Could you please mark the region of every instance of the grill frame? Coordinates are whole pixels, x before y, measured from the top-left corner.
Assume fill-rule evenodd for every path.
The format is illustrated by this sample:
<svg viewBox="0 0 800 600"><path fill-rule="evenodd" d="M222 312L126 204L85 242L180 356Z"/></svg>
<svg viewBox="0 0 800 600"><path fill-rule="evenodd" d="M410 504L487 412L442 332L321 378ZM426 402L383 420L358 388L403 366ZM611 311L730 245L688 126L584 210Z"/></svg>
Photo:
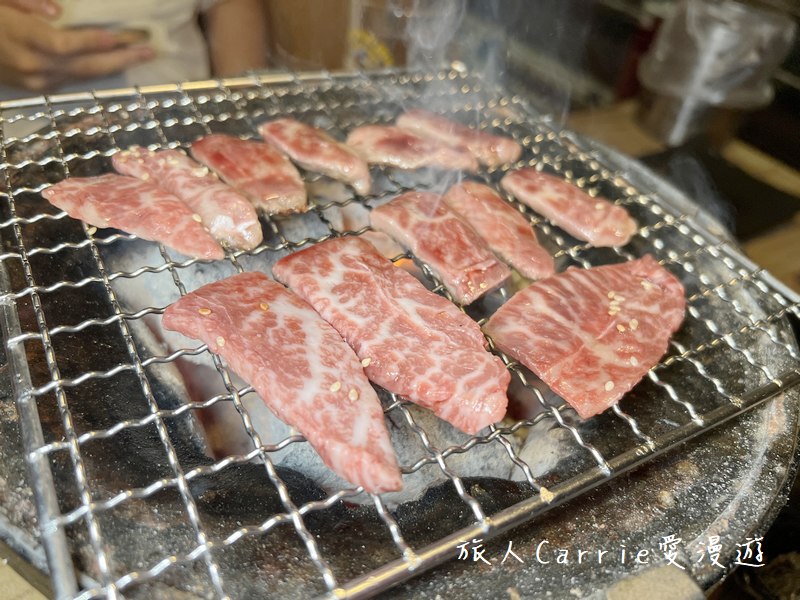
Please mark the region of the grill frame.
<svg viewBox="0 0 800 600"><path fill-rule="evenodd" d="M376 509L390 531L395 544L404 558L341 585L337 583L306 529L304 539L308 552L332 594L358 597L377 592L453 557L455 545L466 538L481 537L487 540L560 504L644 463L674 447L761 404L800 383L800 371L796 368L779 374L766 373L771 381L700 419L696 419L653 440L642 436L633 422L632 430L641 442L609 460L602 457L597 466L573 479L548 489L546 503L538 493L528 500L484 519L481 525L460 530L434 544L415 551L403 540L402 532L381 500L374 498ZM80 436L65 425L68 440L63 444L45 444L34 399L38 395L81 383L65 381L59 374L54 351L48 358L51 362L52 385L34 388L28 375L24 343L36 338L21 332L17 312L17 300L30 295L34 305L42 341L47 349L49 335L60 333L46 326L43 312L35 306L40 294L50 291L36 286L30 269L28 249L21 247L18 257L6 252L2 257L4 290L8 290L2 297L3 328L14 373L13 379L22 426L25 446L40 516L43 541L54 578L55 591L58 598L77 594L68 542L62 526L84 519L88 522L93 547L102 566L104 553L99 531L92 535L93 510L98 506L84 487L82 511L69 513L66 520L59 514L58 499L47 457L49 453L60 449L70 451L77 473L81 471L80 448L87 440L103 437L107 432L91 432ZM308 88L312 91L340 81L357 82L370 89L383 77L434 82L459 81L470 76L458 68L437 74L409 73L390 71L372 74L344 74L312 73L257 77L169 86L156 86L138 89L66 95L42 99L32 99L0 104L0 110L41 108L53 127L59 117L57 106L78 102L96 105L121 98L133 100L143 105L156 125L163 145L173 147L178 144L167 136L154 111L162 105L147 99L164 94L179 94L193 102L195 97L187 94L206 91L220 94L234 105L254 131L253 117L243 97L236 94L242 90L263 90L272 85L288 85ZM700 236L708 253L724 262L729 260L733 270L742 269L739 283L751 282L764 292L785 303L782 313L770 314L764 322L755 320L751 326L765 331L789 313L798 314L798 300L796 296L741 255L730 243L687 219L687 206L674 207L664 204L664 227L685 228L687 236ZM615 185L628 187L637 196L637 189L605 162L602 149L588 147L580 140L533 113L518 96L508 99L502 91L491 90L487 94L499 97L493 108L500 110L508 106L535 119L537 127L547 132L541 140L564 148L565 154L592 166L592 170L600 173L599 180L619 180ZM198 537L198 551L184 558L192 562L200 556L204 557L211 582L217 595L224 596L223 582L216 584L210 549L194 505L186 481L192 476L183 472L174 454L169 457L175 474L173 483L179 488ZM125 332L126 320L142 315L123 315L98 248L102 243L84 225L84 231L100 271L99 281L108 292L116 311L114 317ZM101 593L113 598L130 580L123 578L112 580L109 569L101 567L101 571L108 573L108 578L77 596L89 598ZM27 288L12 291L5 269L7 261L20 260L26 273ZM169 435L163 427L164 411L153 403L149 422L163 425L158 430L166 449L170 447ZM0 140L0 167L4 167L6 190L11 190L5 140ZM452 478L461 499L467 501L477 518L483 514L479 503L469 503L469 493ZM533 226L555 237L561 235L528 211ZM128 345L134 372L142 373L143 362L134 346ZM427 450L446 474L447 465L442 452L429 446ZM580 250L564 242L559 242L566 255L580 263ZM480 443L504 440L502 428L493 428ZM561 409L551 409L548 416L567 428L572 426L563 417ZM290 502L286 509L291 518L302 525L304 515ZM259 451L258 435L244 422L256 447L251 458L266 454ZM180 265L172 260L162 247L166 269L174 273ZM20 225L26 223L24 219L1 225L12 228L21 241ZM59 400L62 413L67 419L71 412L65 396ZM267 459L265 466L269 480L280 480ZM278 230L280 244L295 248L301 243L288 241ZM105 118L99 128L109 135L114 126ZM728 283L718 288L712 286L703 292L712 294L738 282ZM233 403L245 392L230 386ZM331 504L348 496L336 494L325 501ZM617 407L614 412L623 420L630 418ZM571 428L578 442L591 452L581 441L580 432ZM210 470L223 468L228 464L221 460ZM396 398L392 409L405 410ZM153 567L151 575L160 573L158 563ZM404 413L413 429L413 418L405 411ZM202 347L179 352L203 352ZM203 120L202 111L195 105L196 114ZM217 364L223 376L227 375L223 365ZM161 570L168 569L172 561L166 561ZM5 192L6 200L11 200L14 194ZM651 201L665 201L660 195ZM796 358L796 346L789 351ZM723 336L717 338L726 343L731 343ZM54 136L58 144L62 134ZM120 423L123 429L132 423ZM10 203L12 211L12 220L17 218ZM208 121L202 124L208 131ZM484 178L493 174L481 173ZM234 258L244 253L234 253Z"/></svg>

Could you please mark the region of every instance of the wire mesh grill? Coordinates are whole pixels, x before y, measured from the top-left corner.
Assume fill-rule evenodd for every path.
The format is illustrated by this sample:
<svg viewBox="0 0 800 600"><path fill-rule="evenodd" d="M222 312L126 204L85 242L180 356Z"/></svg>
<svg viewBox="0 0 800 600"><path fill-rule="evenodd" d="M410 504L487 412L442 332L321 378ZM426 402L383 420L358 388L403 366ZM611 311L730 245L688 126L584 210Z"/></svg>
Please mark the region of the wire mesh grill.
<svg viewBox="0 0 800 600"><path fill-rule="evenodd" d="M457 69L435 73L313 74L200 83L8 103L0 121L0 234L2 242L4 329L44 541L58 596L83 598L153 594L159 581L204 597L247 597L255 588L268 597L368 596L455 556L455 546L463 540L492 537L602 483L798 383L800 355L786 317L798 313L798 302L769 276L657 194L632 184L629 176L529 109L524 101ZM687 321L671 342L670 352L614 410L585 423L540 390L530 373L501 353L515 380L538 405L539 414L518 420L507 419L482 434L440 448L411 405L384 393L386 416L419 446L416 458L401 467L405 477L430 469L438 473L459 506L441 527L425 534L414 513L353 488L312 492L275 458L305 445L301 436L291 434L274 443L265 441L246 398L254 395L204 346L173 348L142 343L139 326L167 307L119 297L124 284L159 281L176 300L208 265L122 232L100 230L75 222L40 199L41 190L64 177L110 171L110 156L134 143L152 148L180 148L213 131L254 138L259 122L285 114L323 127L340 140L356 125L391 121L405 108L420 104L482 128L513 136L525 149L519 164L480 171L476 177L495 188L507 169L534 165L625 206L642 227L629 246L615 249L596 249L574 239L503 194L524 215L555 256L560 270L572 265L587 267L652 254L683 281L688 297ZM329 209L356 203L369 207L409 189L444 190L443 174L372 168L376 192L370 197L311 195L311 210L304 216L262 218L266 241L252 252L227 252L229 273L251 269L305 245L340 235L362 235L368 228L348 229L331 220ZM160 369L200 355L210 360L225 393L174 402L167 398ZM502 499L476 494L461 460L482 447L500 448L516 483L514 494ZM543 473L529 464L520 438L544 421L569 432L574 448L568 460ZM234 408L235 426L249 441L243 451L211 457L197 440L204 414L223 404ZM143 536L140 518L153 533L132 550L126 527ZM430 289L447 294L425 265L417 263ZM257 484L267 500L241 506L237 497L255 493ZM467 312L481 323L491 309L481 303ZM343 520L352 530L331 528L327 520ZM303 173L309 184L325 183L324 177ZM501 290L490 301L500 304L508 295ZM143 262L119 260L125 256L149 257ZM84 576L77 585L73 566ZM244 554L254 564L238 564ZM152 253L137 253L144 243Z"/></svg>

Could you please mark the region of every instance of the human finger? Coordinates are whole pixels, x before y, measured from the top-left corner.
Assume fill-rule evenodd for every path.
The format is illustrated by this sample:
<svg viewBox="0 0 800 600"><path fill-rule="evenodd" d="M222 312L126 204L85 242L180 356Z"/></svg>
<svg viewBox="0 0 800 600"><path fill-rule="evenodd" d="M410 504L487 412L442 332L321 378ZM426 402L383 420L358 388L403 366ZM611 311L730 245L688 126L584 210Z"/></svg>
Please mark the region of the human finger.
<svg viewBox="0 0 800 600"><path fill-rule="evenodd" d="M35 93L40 93L50 88L44 77L23 74L11 68L0 64L0 84L8 85L16 88L20 88Z"/></svg>
<svg viewBox="0 0 800 600"><path fill-rule="evenodd" d="M0 0L0 5L4 5L21 11L30 14L35 14L46 18L53 19L57 18L61 13L61 6L53 0Z"/></svg>
<svg viewBox="0 0 800 600"><path fill-rule="evenodd" d="M156 54L150 46L133 46L113 50L106 52L76 55L66 59L63 72L71 77L79 79L86 79L104 76L119 72L132 65L151 60Z"/></svg>
<svg viewBox="0 0 800 600"><path fill-rule="evenodd" d="M103 52L127 45L126 38L115 32L100 28L91 28L59 29L53 28L42 22L40 35L36 35L29 38L29 42L34 49L52 56L65 56Z"/></svg>

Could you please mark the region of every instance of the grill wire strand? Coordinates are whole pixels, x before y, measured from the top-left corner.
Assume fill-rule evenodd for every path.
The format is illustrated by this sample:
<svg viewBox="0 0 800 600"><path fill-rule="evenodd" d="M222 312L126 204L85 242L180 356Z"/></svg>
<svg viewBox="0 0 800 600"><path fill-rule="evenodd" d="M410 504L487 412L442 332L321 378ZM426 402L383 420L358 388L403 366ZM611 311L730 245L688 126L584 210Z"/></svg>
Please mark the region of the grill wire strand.
<svg viewBox="0 0 800 600"><path fill-rule="evenodd" d="M292 526L329 597L367 597L451 558L457 541L478 536L488 540L616 477L768 400L800 382L800 352L777 328L800 313L798 301L762 270L748 263L729 241L716 239L652 194L643 193L579 142L532 112L523 99L456 69L436 73L392 71L371 74L291 73L278 79L269 76L54 98L18 106L19 117L0 118L0 171L5 172L0 197L8 205L8 216L0 225L0 236L12 235L0 256L2 267L22 270L24 285L3 291L2 304L15 313L21 302L32 303L36 329L6 335L9 357L25 370L25 343L42 345L50 378L47 382L16 383L17 402L55 397L65 439L48 441L27 435L25 451L32 472L42 531L58 597L119 598L129 587L159 578L172 569L202 561L213 597L229 598L217 554L245 537L265 536L281 525ZM365 492L360 488L339 490L323 499L296 503L270 455L305 441L294 434L275 444L264 444L243 399L253 387L237 388L229 370L216 355L211 359L226 393L171 409L161 408L151 388L148 368L207 353L206 345L176 349L162 355L142 356L129 324L162 314L165 306L148 306L126 313L113 286L116 280L133 280L148 274L168 273L180 296L187 292L180 273L201 263L195 259L174 260L169 249L158 246L163 265L142 265L126 272L108 270L102 249L137 239L123 232L101 237L84 224L85 240L42 246L26 242L24 227L69 218L62 212L20 216L16 196L42 192L48 182L13 187L9 172L58 164L69 177L71 162L107 158L122 149L118 136L140 128L155 132L154 148L179 148L187 145L180 130L192 127L199 136L241 125L247 137L255 137L257 122L283 115L322 115L337 139L364 122L388 122L399 107L418 103L421 88L432 103L447 104L455 117L479 113L478 127L503 131L521 143L525 152L518 164L480 171L476 177L493 188L508 169L529 166L547 169L591 193L611 189L617 202L647 218L638 234L663 265L698 285L688 297L687 316L704 336L691 345L672 339L669 355L647 373L648 382L685 415L687 421L664 433L653 434L631 413L616 405L611 414L629 430L630 442L608 456L583 434L570 409L552 404L530 380L528 372L489 344L543 410L534 418L496 426L460 445L438 448L404 401L392 394L385 413L397 415L419 442L424 454L414 464L402 466L404 475L431 465L442 473L472 515L474 524L422 548L413 548L380 495L370 499L398 558L348 581L338 581L305 519ZM133 499L147 501L166 490L177 490L196 544L184 552L161 557L146 568L111 567L107 549L115 543L105 535L98 516ZM222 537L209 534L190 487L193 480L256 461L279 496L283 510L256 524L244 525ZM93 441L116 441L124 432L154 426L171 473L147 485L104 495L93 489L81 449ZM231 403L252 446L247 452L186 469L181 465L165 422L201 412L221 403ZM447 459L487 444L499 446L535 493L528 499L493 515L486 512ZM110 379L132 372L150 411L146 415L79 433L75 427L67 390ZM569 479L544 487L510 441L518 432L547 420L568 432L575 445L594 464ZM252 252L226 252L228 262L237 273L247 270L241 258L289 250L337 236L362 234L369 228L341 232L325 217L325 209L360 202L367 206L410 189L435 187L437 182L408 182L407 176L382 167L374 170L389 186L375 196L311 204L311 210L330 231L322 237L295 239L285 233L281 219L262 217L266 241ZM127 351L128 359L107 370L87 370L75 377L63 377L52 338L115 325ZM588 245L575 242L507 194L498 190L552 246L556 259L586 268L637 257L625 247L594 255ZM49 326L42 304L43 296L101 285L114 313L74 324ZM78 280L38 284L30 259L86 249L91 253L98 274ZM77 591L66 574L74 568L69 555L52 550L66 539L66 529L84 524L100 576ZM49 458L67 452L79 491L80 505L62 512L57 503L40 501L60 492L50 473ZM703 359L708 352L721 350L750 369L753 383L745 393L728 389ZM701 408L677 390L669 369L685 367L711 386L718 399L713 408ZM776 372L739 339L755 334L793 362L793 368ZM107 138L111 147L78 154L66 152L64 141L78 134ZM11 162L8 147L52 143L56 155ZM19 138L5 136L5 127L25 120L47 123L44 130ZM406 253L394 260L413 259L428 279L431 289L450 297L428 267ZM705 274L702 263L713 259L731 273L723 279ZM756 314L737 294L744 289L757 296L765 312ZM706 302L716 302L730 312L726 315L710 315ZM667 237L680 240L683 247L671 248L661 240ZM82 117L90 122L65 129L65 124ZM143 116L125 123L130 114ZM320 177L303 174L308 182ZM174 109L183 117L167 116Z"/></svg>

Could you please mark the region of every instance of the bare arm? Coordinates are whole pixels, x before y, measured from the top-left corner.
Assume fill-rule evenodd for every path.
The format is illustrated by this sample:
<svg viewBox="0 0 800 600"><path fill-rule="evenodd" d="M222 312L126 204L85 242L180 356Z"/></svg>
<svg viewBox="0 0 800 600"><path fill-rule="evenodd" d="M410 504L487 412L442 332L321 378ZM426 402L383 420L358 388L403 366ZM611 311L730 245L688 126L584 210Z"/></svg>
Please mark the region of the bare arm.
<svg viewBox="0 0 800 600"><path fill-rule="evenodd" d="M215 76L231 76L238 75L248 70L266 67L267 45L266 13L263 0L220 0L205 13L204 20L209 47L212 71Z"/></svg>

